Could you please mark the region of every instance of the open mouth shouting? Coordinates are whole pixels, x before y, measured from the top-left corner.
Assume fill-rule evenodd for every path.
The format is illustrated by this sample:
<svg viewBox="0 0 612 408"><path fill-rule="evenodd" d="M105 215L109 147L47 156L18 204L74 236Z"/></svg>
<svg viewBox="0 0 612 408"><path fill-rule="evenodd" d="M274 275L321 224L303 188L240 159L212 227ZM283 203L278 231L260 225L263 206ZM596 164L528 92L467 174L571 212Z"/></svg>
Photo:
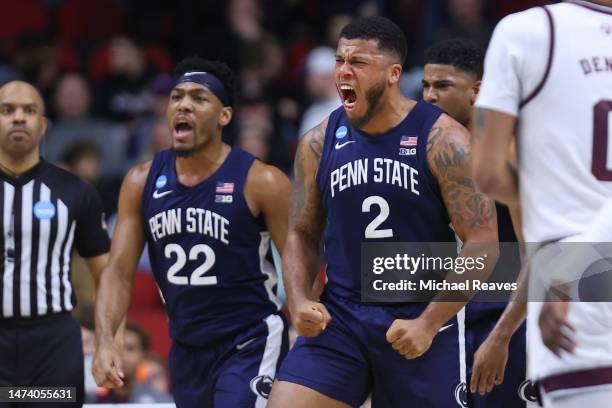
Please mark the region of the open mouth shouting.
<svg viewBox="0 0 612 408"><path fill-rule="evenodd" d="M354 111L357 99L357 95L355 89L350 85L344 84L339 85L339 90L343 104L343 105L347 112Z"/></svg>
<svg viewBox="0 0 612 408"><path fill-rule="evenodd" d="M193 136L193 124L186 119L180 118L175 121L174 126L174 130L173 134L174 138L180 141L189 138Z"/></svg>

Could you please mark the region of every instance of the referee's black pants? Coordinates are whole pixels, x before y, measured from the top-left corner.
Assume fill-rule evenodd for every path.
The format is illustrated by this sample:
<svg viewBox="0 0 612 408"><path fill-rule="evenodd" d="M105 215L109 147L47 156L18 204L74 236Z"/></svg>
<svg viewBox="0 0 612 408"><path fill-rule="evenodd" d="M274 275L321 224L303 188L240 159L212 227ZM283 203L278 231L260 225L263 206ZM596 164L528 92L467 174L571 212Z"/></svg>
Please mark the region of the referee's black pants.
<svg viewBox="0 0 612 408"><path fill-rule="evenodd" d="M13 319L0 319L0 387L76 387L76 402L68 403L57 402L40 404L36 403L14 403L0 402L0 407L27 407L31 406L44 407L81 407L84 400L84 361L80 328L76 322L68 312L55 315L42 317Z"/></svg>

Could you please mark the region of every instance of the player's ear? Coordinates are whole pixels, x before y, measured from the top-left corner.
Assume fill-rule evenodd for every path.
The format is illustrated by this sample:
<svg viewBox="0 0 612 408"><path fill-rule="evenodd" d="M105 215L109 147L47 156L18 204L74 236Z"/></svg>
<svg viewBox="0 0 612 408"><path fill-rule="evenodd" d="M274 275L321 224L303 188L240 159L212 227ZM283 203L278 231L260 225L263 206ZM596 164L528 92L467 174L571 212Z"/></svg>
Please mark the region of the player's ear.
<svg viewBox="0 0 612 408"><path fill-rule="evenodd" d="M471 88L471 103L472 105L475 104L476 100L480 90L481 83L482 81L480 80L478 80L474 82Z"/></svg>
<svg viewBox="0 0 612 408"><path fill-rule="evenodd" d="M389 84L392 85L398 83L400 80L402 69L402 65L398 63L396 63L391 65L388 80Z"/></svg>
<svg viewBox="0 0 612 408"><path fill-rule="evenodd" d="M233 113L233 111L232 107L228 106L223 106L220 113L218 122L221 127L225 127L231 121Z"/></svg>
<svg viewBox="0 0 612 408"><path fill-rule="evenodd" d="M46 116L42 116L41 121L42 128L41 131L41 136L43 137L45 136L48 124L48 120Z"/></svg>

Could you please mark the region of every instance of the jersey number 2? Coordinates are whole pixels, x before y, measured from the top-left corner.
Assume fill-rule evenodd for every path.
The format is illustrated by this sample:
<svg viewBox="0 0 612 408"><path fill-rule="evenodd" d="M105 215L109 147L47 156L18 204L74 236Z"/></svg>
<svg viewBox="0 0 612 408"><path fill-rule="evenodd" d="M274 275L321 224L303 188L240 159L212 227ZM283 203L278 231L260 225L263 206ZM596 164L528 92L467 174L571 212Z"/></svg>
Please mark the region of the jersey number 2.
<svg viewBox="0 0 612 408"><path fill-rule="evenodd" d="M169 282L178 285L217 285L217 276L204 276L212 267L215 263L216 258L214 252L210 246L203 244L198 244L192 247L189 253L189 260L193 261L197 260L200 254L204 254L204 262L194 270L189 277L185 276L177 276L177 273L181 271L185 265L187 260L187 256L185 250L178 244L171 243L165 246L164 254L166 258L170 259L174 253L176 260L172 266L168 269L167 278Z"/></svg>
<svg viewBox="0 0 612 408"><path fill-rule="evenodd" d="M602 100L597 103L594 108L594 117L592 161L592 173L598 180L605 181L612 181L612 169L608 169L608 150L610 142L609 119L612 108L612 100Z"/></svg>
<svg viewBox="0 0 612 408"><path fill-rule="evenodd" d="M390 213L390 209L388 203L383 197L377 196L369 196L362 202L362 212L370 212L372 206L375 205L379 207L380 211L378 215L368 224L365 230L365 238L388 238L393 237L393 229L377 229L388 217Z"/></svg>

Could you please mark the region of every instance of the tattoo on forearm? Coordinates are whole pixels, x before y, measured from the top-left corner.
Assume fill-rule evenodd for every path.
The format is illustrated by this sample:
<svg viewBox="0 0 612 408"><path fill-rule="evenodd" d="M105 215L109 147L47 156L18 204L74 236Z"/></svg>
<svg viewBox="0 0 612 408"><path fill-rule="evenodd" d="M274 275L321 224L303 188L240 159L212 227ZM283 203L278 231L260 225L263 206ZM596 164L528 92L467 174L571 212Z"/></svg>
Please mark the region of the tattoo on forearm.
<svg viewBox="0 0 612 408"><path fill-rule="evenodd" d="M460 136L453 134L453 128L433 128L430 133L427 148L427 157L433 172L436 176L446 205L447 211L455 228L463 225L473 228L491 223L495 215L494 203L487 196L476 191L471 175L471 155L468 144Z"/></svg>

